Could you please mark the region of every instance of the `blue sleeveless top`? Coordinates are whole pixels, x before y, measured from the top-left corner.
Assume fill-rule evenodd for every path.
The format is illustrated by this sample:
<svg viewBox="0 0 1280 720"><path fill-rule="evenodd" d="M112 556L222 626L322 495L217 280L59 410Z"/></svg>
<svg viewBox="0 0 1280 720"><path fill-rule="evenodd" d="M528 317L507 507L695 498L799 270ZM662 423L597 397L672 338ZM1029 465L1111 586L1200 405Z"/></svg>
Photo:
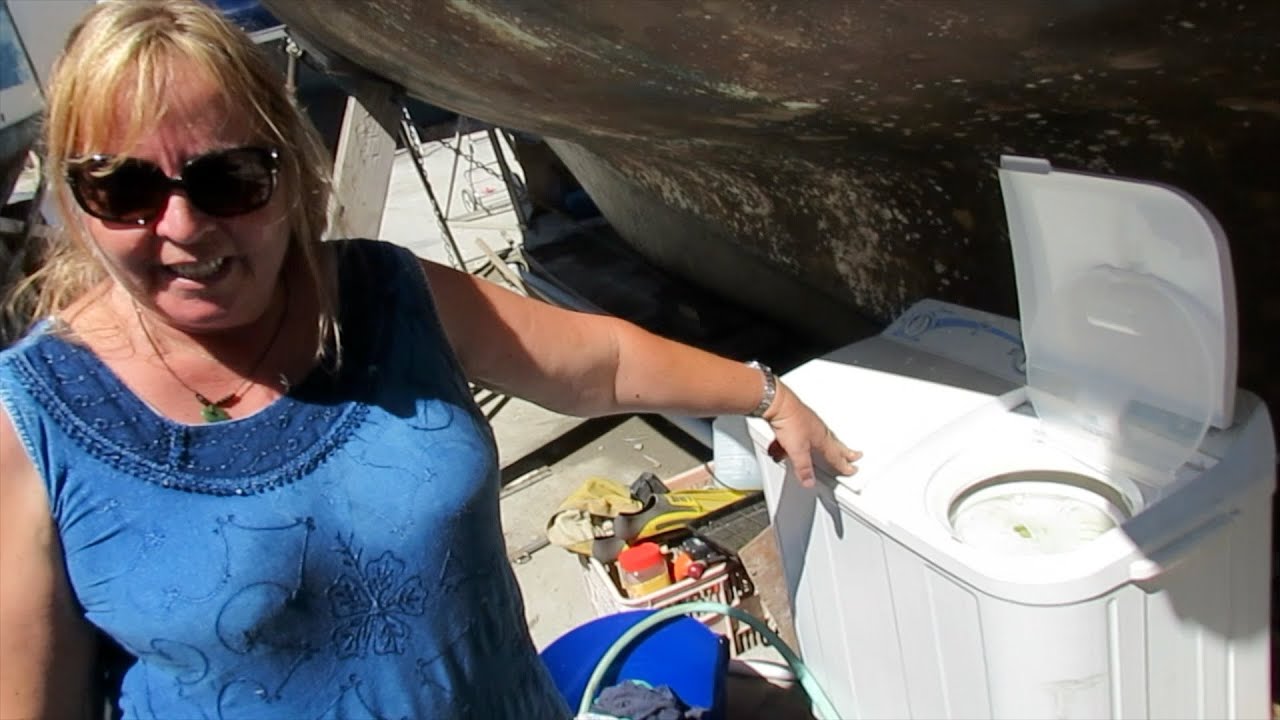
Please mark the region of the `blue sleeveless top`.
<svg viewBox="0 0 1280 720"><path fill-rule="evenodd" d="M118 642L133 659L122 679L120 706L126 718L408 718L565 718L570 715L528 636L520 593L506 556L499 518L499 476L493 440L443 333L417 260L403 249L385 243L352 240L339 244L343 361L339 373L318 369L281 399L250 417L191 427L160 417L126 388L90 351L41 327L0 356L0 397L48 490L72 588L88 620Z"/></svg>

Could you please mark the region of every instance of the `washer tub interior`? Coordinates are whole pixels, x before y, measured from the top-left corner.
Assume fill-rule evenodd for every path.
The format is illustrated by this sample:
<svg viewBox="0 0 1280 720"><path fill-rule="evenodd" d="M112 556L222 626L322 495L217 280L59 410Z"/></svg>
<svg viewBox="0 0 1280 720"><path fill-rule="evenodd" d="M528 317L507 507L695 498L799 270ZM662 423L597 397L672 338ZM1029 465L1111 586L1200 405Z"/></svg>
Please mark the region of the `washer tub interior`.
<svg viewBox="0 0 1280 720"><path fill-rule="evenodd" d="M974 483L956 494L949 504L946 515L951 533L959 541L973 548L1003 555L1049 555L1075 550L1122 524L1134 514L1133 504L1115 487L1095 478L1076 472L1047 469L1030 469L1002 473Z"/></svg>

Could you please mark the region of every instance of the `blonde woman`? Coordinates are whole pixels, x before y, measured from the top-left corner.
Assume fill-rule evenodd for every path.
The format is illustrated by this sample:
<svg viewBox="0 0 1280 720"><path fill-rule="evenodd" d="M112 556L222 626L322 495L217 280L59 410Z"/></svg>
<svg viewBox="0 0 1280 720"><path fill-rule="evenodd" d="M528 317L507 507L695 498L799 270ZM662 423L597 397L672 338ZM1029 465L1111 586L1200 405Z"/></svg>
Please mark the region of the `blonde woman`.
<svg viewBox="0 0 1280 720"><path fill-rule="evenodd" d="M250 40L205 6L185 0L110 0L95 5L72 33L52 80L44 148L67 224L61 246L39 276L39 324L0 360L0 718L87 716L96 627L128 655L118 704L126 718L266 717L561 718L569 715L529 640L519 591L505 557L498 511L498 471L491 433L470 398L469 378L561 411L585 415L641 411L762 414L801 478L811 482L815 460L844 475L858 457L770 373L664 340L616 319L577 314L529 300L382 243L358 240L320 243L327 203L326 164L310 129Z"/></svg>

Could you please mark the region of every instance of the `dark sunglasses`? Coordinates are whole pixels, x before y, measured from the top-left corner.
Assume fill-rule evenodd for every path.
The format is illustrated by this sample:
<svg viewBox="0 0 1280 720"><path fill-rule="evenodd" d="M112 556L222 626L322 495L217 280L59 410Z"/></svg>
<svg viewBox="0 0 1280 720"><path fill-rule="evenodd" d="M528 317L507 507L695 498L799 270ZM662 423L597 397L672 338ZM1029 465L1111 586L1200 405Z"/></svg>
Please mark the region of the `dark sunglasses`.
<svg viewBox="0 0 1280 720"><path fill-rule="evenodd" d="M217 217L231 217L251 212L265 206L274 192L278 170L278 154L276 150L257 147L240 147L210 152L191 159L184 164L178 177L168 177L161 168L152 162L133 158L120 159L110 155L96 155L68 164L67 179L73 195L85 212L104 221L144 225L160 214L173 190L181 189L191 204L205 214Z"/></svg>

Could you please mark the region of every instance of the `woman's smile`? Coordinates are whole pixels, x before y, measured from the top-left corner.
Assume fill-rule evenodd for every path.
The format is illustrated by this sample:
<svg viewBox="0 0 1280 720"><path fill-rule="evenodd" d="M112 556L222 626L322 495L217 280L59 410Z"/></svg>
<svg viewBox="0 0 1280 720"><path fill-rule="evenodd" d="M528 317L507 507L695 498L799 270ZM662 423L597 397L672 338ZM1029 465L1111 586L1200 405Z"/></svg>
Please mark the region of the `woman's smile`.
<svg viewBox="0 0 1280 720"><path fill-rule="evenodd" d="M190 281L206 285L211 285L226 277L232 269L232 259L228 256L220 256L205 260L177 263L165 265L160 269L177 279Z"/></svg>

